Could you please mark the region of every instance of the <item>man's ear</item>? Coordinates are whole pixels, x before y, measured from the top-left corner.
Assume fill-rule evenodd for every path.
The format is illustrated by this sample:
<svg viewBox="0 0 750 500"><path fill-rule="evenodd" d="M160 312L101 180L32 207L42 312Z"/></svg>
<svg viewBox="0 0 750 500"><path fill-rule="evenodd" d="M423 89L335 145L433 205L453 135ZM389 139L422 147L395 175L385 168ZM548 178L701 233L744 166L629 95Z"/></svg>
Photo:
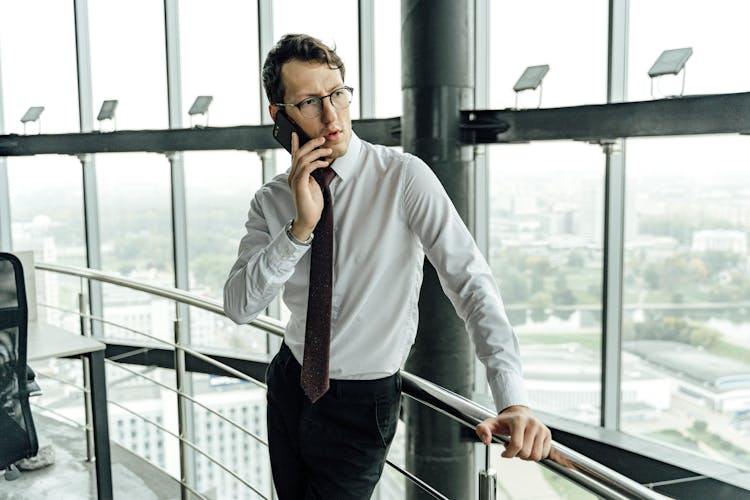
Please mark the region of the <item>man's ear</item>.
<svg viewBox="0 0 750 500"><path fill-rule="evenodd" d="M278 106L270 105L269 104L268 110L273 122L277 121L276 120L276 113L278 112L279 108Z"/></svg>

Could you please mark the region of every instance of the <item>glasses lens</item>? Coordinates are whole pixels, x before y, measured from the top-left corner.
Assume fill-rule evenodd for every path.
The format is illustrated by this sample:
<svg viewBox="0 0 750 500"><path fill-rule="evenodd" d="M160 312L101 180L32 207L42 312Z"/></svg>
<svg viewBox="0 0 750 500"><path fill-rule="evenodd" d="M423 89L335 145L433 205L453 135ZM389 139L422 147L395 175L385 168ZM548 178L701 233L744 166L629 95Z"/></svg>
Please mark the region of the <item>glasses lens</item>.
<svg viewBox="0 0 750 500"><path fill-rule="evenodd" d="M331 100L333 104L336 108L344 109L348 107L351 102L352 98L352 92L347 88L342 88L335 91L331 96Z"/></svg>
<svg viewBox="0 0 750 500"><path fill-rule="evenodd" d="M313 97L306 99L299 104L298 107L302 115L308 118L312 118L316 117L321 113L322 107L322 100L318 97Z"/></svg>

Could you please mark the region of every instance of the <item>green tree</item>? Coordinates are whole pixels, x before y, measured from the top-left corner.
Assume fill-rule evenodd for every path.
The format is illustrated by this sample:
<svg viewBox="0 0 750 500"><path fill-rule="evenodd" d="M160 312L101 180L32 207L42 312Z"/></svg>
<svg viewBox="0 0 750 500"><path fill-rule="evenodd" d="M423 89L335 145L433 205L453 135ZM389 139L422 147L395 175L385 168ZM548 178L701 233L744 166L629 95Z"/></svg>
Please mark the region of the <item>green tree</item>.
<svg viewBox="0 0 750 500"><path fill-rule="evenodd" d="M526 278L525 277L522 272L516 269L509 269L504 274L499 284L504 302L507 304L517 304L527 302L529 297L529 290Z"/></svg>
<svg viewBox="0 0 750 500"><path fill-rule="evenodd" d="M625 331L625 337L643 340L660 340L684 343L697 346L701 346L708 349L716 345L721 337L721 333L714 329L690 322L683 318L672 316L665 316L661 318L649 320L636 324L633 330L629 329Z"/></svg>
<svg viewBox="0 0 750 500"><path fill-rule="evenodd" d="M569 253L567 261L567 265L572 268L576 268L579 269L584 267L585 263L585 258L582 252L578 250L574 250Z"/></svg>
<svg viewBox="0 0 750 500"><path fill-rule="evenodd" d="M575 295L569 287L567 281L566 276L562 274L559 274L555 282L555 288L552 296L555 305L562 305L566 306L576 304L577 300ZM569 319L573 311L568 309L561 310L557 309L554 314L558 317L564 320Z"/></svg>

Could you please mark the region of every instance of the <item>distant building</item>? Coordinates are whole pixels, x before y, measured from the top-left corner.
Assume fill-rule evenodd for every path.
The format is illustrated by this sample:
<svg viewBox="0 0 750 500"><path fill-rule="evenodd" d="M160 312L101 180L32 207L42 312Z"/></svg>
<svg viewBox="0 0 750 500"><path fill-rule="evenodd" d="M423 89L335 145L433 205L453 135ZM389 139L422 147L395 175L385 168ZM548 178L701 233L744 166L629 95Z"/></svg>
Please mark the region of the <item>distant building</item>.
<svg viewBox="0 0 750 500"><path fill-rule="evenodd" d="M547 412L594 425L598 424L601 395L601 379L599 353L575 343L565 344L552 344L524 345L522 351L525 383L533 406ZM622 387L623 418L627 420L641 420L656 417L660 412L669 408L673 383L669 377L650 368L631 356L624 364Z"/></svg>
<svg viewBox="0 0 750 500"><path fill-rule="evenodd" d="M695 252L705 252L710 251L736 253L744 255L748 252L747 236L745 232L732 230L701 230L693 233L691 250Z"/></svg>
<svg viewBox="0 0 750 500"><path fill-rule="evenodd" d="M750 410L750 364L737 361L708 352L698 347L682 343L667 341L642 340L626 342L623 348L628 352L638 356L655 368L669 375L676 382L677 394L719 412L730 413Z"/></svg>

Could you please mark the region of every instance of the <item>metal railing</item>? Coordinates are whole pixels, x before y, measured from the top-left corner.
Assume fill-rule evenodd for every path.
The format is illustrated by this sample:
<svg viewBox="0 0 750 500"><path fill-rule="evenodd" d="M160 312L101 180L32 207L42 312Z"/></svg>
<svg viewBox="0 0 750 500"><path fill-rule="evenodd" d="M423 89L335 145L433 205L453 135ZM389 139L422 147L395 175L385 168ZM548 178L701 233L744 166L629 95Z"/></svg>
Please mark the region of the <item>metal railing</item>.
<svg viewBox="0 0 750 500"><path fill-rule="evenodd" d="M553 441L550 455L539 463L601 498L617 500L626 499L650 499L657 500L669 498L626 477L572 449ZM472 401L406 371L402 371L403 394L455 420L465 426L473 428L485 419L495 416L495 412ZM186 304L224 316L223 308L220 303L180 289L151 285L100 271L38 262L35 267L40 270L64 274L124 287ZM141 333L148 337L173 346L177 356L181 353L188 353L216 366L233 376L246 380L250 377L199 352L181 345L179 337L179 326L176 326L175 344ZM283 336L284 328L280 321L269 317L261 316L250 325L277 336ZM446 498L405 470L389 461L389 465L430 495L436 498ZM493 435L493 443L507 443L510 437L502 435ZM179 400L188 396L178 391Z"/></svg>

